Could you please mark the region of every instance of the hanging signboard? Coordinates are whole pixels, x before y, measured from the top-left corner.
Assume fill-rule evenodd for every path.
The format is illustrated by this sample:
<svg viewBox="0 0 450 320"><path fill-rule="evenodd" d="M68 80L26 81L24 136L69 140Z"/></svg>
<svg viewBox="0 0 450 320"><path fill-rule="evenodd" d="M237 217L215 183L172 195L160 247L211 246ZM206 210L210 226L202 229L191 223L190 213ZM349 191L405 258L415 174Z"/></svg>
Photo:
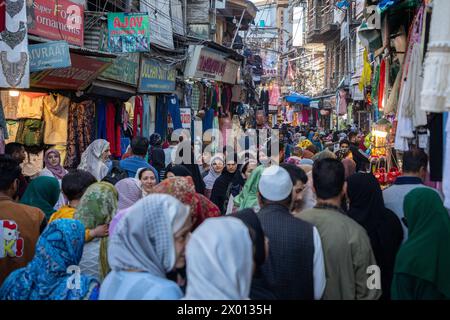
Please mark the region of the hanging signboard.
<svg viewBox="0 0 450 320"><path fill-rule="evenodd" d="M47 70L31 74L31 82L32 86L40 88L62 89L71 90L83 90L87 88L98 75L100 73L106 69L111 64L99 60L72 53L70 55L71 63L71 67L67 68Z"/></svg>
<svg viewBox="0 0 450 320"><path fill-rule="evenodd" d="M52 42L44 43L41 44L29 45L30 61L30 72L35 72L44 70L49 69L54 69L70 67L71 63L68 43L65 41L56 41Z"/></svg>
<svg viewBox="0 0 450 320"><path fill-rule="evenodd" d="M68 0L60 0L56 2L53 0L36 0L32 1L27 1L27 9L28 31L31 34L43 37L52 40L64 40L72 44L79 46L83 46L84 34L83 17L84 19L84 10L83 6Z"/></svg>
<svg viewBox="0 0 450 320"><path fill-rule="evenodd" d="M239 70L240 63L228 58L226 54L223 54L218 51L207 48L203 46L192 46L189 51L190 58L185 69L185 78L209 79L226 83L235 84L238 70Z"/></svg>
<svg viewBox="0 0 450 320"><path fill-rule="evenodd" d="M176 70L171 66L160 63L156 60L152 59L142 56L141 63L139 84L138 91L142 93L150 93L167 92L171 92L175 90L176 80Z"/></svg>
<svg viewBox="0 0 450 320"><path fill-rule="evenodd" d="M115 59L107 58L99 58L100 60L112 63L106 70L99 75L99 79L113 80L114 81L134 86L137 86L138 81L139 63L139 53L131 53L121 56L120 56Z"/></svg>
<svg viewBox="0 0 450 320"><path fill-rule="evenodd" d="M149 16L145 13L125 13L108 13L108 47L110 52L119 52L123 53L128 52L146 52L150 51L150 37Z"/></svg>

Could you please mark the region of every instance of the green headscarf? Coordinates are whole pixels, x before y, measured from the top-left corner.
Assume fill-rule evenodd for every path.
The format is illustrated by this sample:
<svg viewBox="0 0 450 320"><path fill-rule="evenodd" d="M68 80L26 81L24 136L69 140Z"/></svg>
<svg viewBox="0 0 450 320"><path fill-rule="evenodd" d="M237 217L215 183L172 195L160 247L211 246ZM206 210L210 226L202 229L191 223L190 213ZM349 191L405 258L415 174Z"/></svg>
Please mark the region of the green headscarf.
<svg viewBox="0 0 450 320"><path fill-rule="evenodd" d="M239 210L247 208L253 208L258 206L258 200L257 196L258 192L258 186L262 173L266 167L261 165L255 168L248 179L245 184L241 192L234 200L234 205L239 206Z"/></svg>
<svg viewBox="0 0 450 320"><path fill-rule="evenodd" d="M32 180L21 199L20 203L31 206L36 207L42 210L48 220L55 211L54 207L58 201L60 194L60 186L58 180L53 177L41 176Z"/></svg>
<svg viewBox="0 0 450 320"><path fill-rule="evenodd" d="M404 273L424 280L433 283L440 292L449 299L450 297L450 219L449 215L436 191L426 188L417 188L407 194L404 201L404 211L408 226L408 239L401 247L396 258L394 274Z"/></svg>
<svg viewBox="0 0 450 320"><path fill-rule="evenodd" d="M83 223L86 229L93 229L100 225L107 224L112 220L112 218L116 213L118 205L118 192L112 184L105 182L100 182L90 185L80 200L80 202L74 215L74 219L78 220ZM99 261L100 259L101 275L103 279L109 271L109 268L107 260L107 243L108 237L101 238Z"/></svg>

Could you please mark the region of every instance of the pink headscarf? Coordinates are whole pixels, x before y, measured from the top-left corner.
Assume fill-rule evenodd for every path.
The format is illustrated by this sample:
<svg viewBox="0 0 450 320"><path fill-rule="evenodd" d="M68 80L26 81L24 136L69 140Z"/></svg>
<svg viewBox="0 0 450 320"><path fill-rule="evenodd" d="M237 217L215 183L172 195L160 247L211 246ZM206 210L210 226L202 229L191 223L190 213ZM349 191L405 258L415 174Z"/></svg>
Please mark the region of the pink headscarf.
<svg viewBox="0 0 450 320"><path fill-rule="evenodd" d="M345 178L347 178L352 175L356 173L356 164L354 160L347 158L342 160L342 164L344 165L345 171Z"/></svg>
<svg viewBox="0 0 450 320"><path fill-rule="evenodd" d="M45 153L44 160L45 166L57 179L61 179L65 176L67 172L61 165L61 157L59 151L58 151L54 149L50 149ZM58 165L54 166L51 165L48 158L51 153L52 153L58 156L60 160Z"/></svg>

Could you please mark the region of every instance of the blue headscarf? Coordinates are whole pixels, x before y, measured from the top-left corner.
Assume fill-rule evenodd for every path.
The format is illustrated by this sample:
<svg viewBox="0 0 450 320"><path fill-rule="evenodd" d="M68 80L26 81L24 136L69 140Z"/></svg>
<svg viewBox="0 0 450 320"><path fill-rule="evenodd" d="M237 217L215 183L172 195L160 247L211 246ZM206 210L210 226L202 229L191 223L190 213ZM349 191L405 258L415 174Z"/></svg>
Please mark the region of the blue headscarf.
<svg viewBox="0 0 450 320"><path fill-rule="evenodd" d="M26 267L17 270L10 274L5 281L0 289L0 300L69 300L94 299L98 294L98 283L94 278L79 274L79 287L74 275L68 272L68 267L74 265L78 265L81 259L83 250L84 243L85 229L82 223L76 220L68 219L59 219L49 224L38 240L34 258ZM70 290L67 284L72 284L75 288Z"/></svg>

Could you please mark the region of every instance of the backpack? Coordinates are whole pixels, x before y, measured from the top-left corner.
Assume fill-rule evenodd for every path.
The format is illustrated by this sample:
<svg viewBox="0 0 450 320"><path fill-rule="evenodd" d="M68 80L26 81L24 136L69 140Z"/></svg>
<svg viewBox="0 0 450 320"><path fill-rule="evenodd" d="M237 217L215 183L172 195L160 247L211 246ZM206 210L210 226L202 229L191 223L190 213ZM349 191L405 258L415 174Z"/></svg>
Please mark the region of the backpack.
<svg viewBox="0 0 450 320"><path fill-rule="evenodd" d="M110 183L114 185L118 182L123 179L128 178L128 173L119 166L119 161L117 160L113 160L112 163L112 167L109 173L102 180L102 181Z"/></svg>

